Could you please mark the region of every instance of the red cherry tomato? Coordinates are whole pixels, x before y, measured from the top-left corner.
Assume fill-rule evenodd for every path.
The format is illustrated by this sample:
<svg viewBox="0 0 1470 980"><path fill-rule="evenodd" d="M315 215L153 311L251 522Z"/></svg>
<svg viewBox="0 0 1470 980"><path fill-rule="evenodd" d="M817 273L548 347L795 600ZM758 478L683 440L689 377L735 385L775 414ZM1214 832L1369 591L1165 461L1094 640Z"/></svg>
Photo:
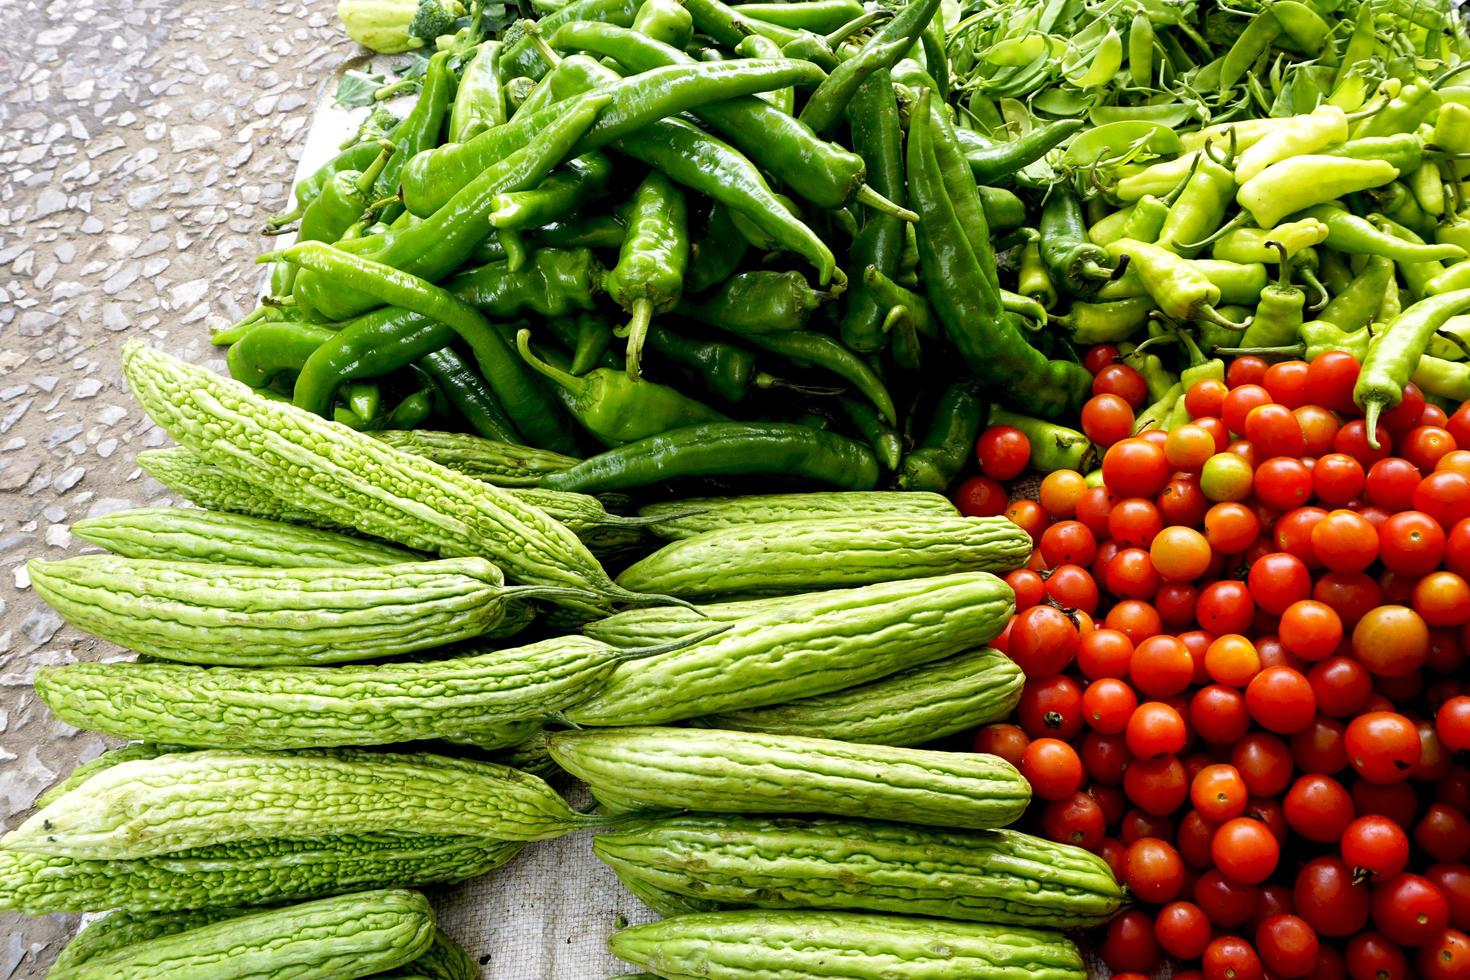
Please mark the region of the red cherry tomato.
<svg viewBox="0 0 1470 980"><path fill-rule="evenodd" d="M1329 605L1314 599L1303 599L1293 603L1282 612L1278 627L1279 638L1288 651L1305 660L1314 661L1324 659L1336 651L1343 637L1342 617Z"/></svg>
<svg viewBox="0 0 1470 980"><path fill-rule="evenodd" d="M1196 609L1197 620L1201 628L1216 635L1231 633L1247 633L1255 617L1255 604L1245 583L1227 580L1210 583L1201 590Z"/></svg>
<svg viewBox="0 0 1470 980"><path fill-rule="evenodd" d="M1028 437L1016 427L1004 425L990 427L979 437L976 447L976 455L984 473L993 479L1003 481L1013 479L1024 470L1029 461L1031 448Z"/></svg>
<svg viewBox="0 0 1470 980"><path fill-rule="evenodd" d="M1130 680L1140 693L1153 698L1165 698L1181 693L1193 679L1194 663L1186 645L1175 636L1157 635L1138 643L1130 664Z"/></svg>
<svg viewBox="0 0 1470 980"><path fill-rule="evenodd" d="M1401 455L1424 472L1432 471L1443 457L1459 448L1456 439L1446 429L1431 425L1419 425L1408 431L1400 440L1398 444Z"/></svg>
<svg viewBox="0 0 1470 980"><path fill-rule="evenodd" d="M1183 750L1187 741L1187 730L1183 717L1172 706L1159 702L1146 702L1135 709L1125 722L1126 743L1130 752L1137 758L1149 759L1165 755L1173 755Z"/></svg>
<svg viewBox="0 0 1470 980"><path fill-rule="evenodd" d="M1262 919L1256 930L1256 948L1265 966L1276 975L1285 978L1305 977L1316 965L1319 949L1318 935L1306 921L1292 914L1275 914Z"/></svg>
<svg viewBox="0 0 1470 980"><path fill-rule="evenodd" d="M1124 882L1136 897L1152 904L1162 904L1174 900L1180 893L1185 883L1185 869L1178 853L1169 842L1151 837L1144 837L1129 845L1124 857Z"/></svg>
<svg viewBox="0 0 1470 980"><path fill-rule="evenodd" d="M1413 723L1400 714L1386 711L1374 711L1356 717L1349 724L1344 738L1350 765L1368 781L1378 784L1394 783L1405 779L1420 759L1421 747L1419 735Z"/></svg>
<svg viewBox="0 0 1470 980"><path fill-rule="evenodd" d="M1466 980L1470 975L1470 937L1458 929L1447 929L1419 950L1416 960L1421 980Z"/></svg>
<svg viewBox="0 0 1470 980"><path fill-rule="evenodd" d="M1277 552L1266 555L1252 563L1247 579L1247 583L1255 604L1269 613L1280 616L1293 602L1305 599L1310 595L1312 586L1310 571L1300 559L1287 553Z"/></svg>
<svg viewBox="0 0 1470 980"><path fill-rule="evenodd" d="M1463 752L1470 751L1470 696L1460 695L1449 699L1439 706L1435 719L1436 731L1445 749L1451 752Z"/></svg>
<svg viewBox="0 0 1470 980"><path fill-rule="evenodd" d="M1375 886L1372 894L1371 912L1374 924L1389 940L1405 946L1420 947L1430 944L1448 926L1449 914L1448 904L1442 892L1425 878L1414 874L1402 873Z"/></svg>
<svg viewBox="0 0 1470 980"><path fill-rule="evenodd" d="M1414 507L1439 522L1442 528L1451 528L1470 511L1470 477L1454 471L1442 470L1428 474L1414 490L1413 499Z"/></svg>
<svg viewBox="0 0 1470 980"><path fill-rule="evenodd" d="M1184 767L1177 757L1166 756L1154 759L1141 759L1132 761L1124 772L1124 789L1130 799L1148 813L1162 816L1171 813L1181 805L1188 796L1189 779Z"/></svg>
<svg viewBox="0 0 1470 980"><path fill-rule="evenodd" d="M1298 359L1275 363L1270 366L1263 375L1261 383L1275 401L1293 409L1307 403L1306 387L1310 369L1308 362Z"/></svg>
<svg viewBox="0 0 1470 980"><path fill-rule="evenodd" d="M1314 359L1309 367L1305 393L1309 402L1340 412L1352 412L1357 411L1351 396L1360 368L1359 362L1350 354L1337 351L1329 351Z"/></svg>
<svg viewBox="0 0 1470 980"><path fill-rule="evenodd" d="M1245 418L1243 434L1256 448L1263 458L1282 457L1300 457L1305 449L1305 441L1298 418L1286 405L1265 402L1249 410ZM1231 400L1227 397L1227 407Z"/></svg>
<svg viewBox="0 0 1470 980"><path fill-rule="evenodd" d="M1190 901L1176 901L1170 903L1160 910L1154 921L1155 937L1160 947L1168 954L1182 960L1193 960L1202 954L1211 937L1210 921L1202 909Z"/></svg>
<svg viewBox="0 0 1470 980"><path fill-rule="evenodd" d="M1257 467L1254 480L1254 491L1257 499L1263 504L1273 509L1282 511L1306 504L1313 494L1312 470L1299 459L1293 457L1277 456L1268 459Z"/></svg>
<svg viewBox="0 0 1470 980"><path fill-rule="evenodd" d="M1119 914L1109 923L1103 940L1098 949L1101 959L1112 971L1150 974L1161 960L1159 947L1154 935L1152 915L1138 909L1130 909Z"/></svg>
<svg viewBox="0 0 1470 980"><path fill-rule="evenodd" d="M1123 497L1150 497L1159 491L1167 481L1171 472L1163 449L1142 438L1129 438L1113 444L1104 455L1102 467L1104 482L1111 491Z"/></svg>
<svg viewBox="0 0 1470 980"><path fill-rule="evenodd" d="M1211 849L1216 867L1229 878L1248 884L1254 884L1264 881L1274 871L1280 855L1279 845L1275 836L1260 822L1248 817L1237 817L1226 822L1216 832Z"/></svg>
<svg viewBox="0 0 1470 980"><path fill-rule="evenodd" d="M1293 761L1289 747L1283 740L1273 734L1254 732L1235 742L1230 755L1230 762L1241 774L1253 796L1262 797L1273 797L1285 790L1290 781L1293 770Z"/></svg>
<svg viewBox="0 0 1470 980"><path fill-rule="evenodd" d="M1108 393L1120 396L1135 409L1144 405L1148 397L1147 383L1141 374L1131 366L1121 363L1114 363L1102 367L1094 376L1091 390L1093 395Z"/></svg>
<svg viewBox="0 0 1470 980"><path fill-rule="evenodd" d="M1346 966L1350 980L1410 980L1409 962L1400 947L1375 930L1366 930L1351 938L1346 947Z"/></svg>
<svg viewBox="0 0 1470 980"><path fill-rule="evenodd" d="M1192 696L1189 707L1189 725L1202 739L1215 745L1233 745L1245 735L1249 727L1250 719L1243 693L1225 686L1214 684L1202 688Z"/></svg>
<svg viewBox="0 0 1470 980"><path fill-rule="evenodd" d="M1318 458L1312 470L1313 490L1317 500L1332 507L1342 507L1357 498L1364 489L1366 478L1362 465L1355 458L1342 453L1330 452Z"/></svg>
<svg viewBox="0 0 1470 980"><path fill-rule="evenodd" d="M1211 940L1201 957L1202 972L1205 980L1262 980L1264 973L1261 960L1253 947L1241 937L1226 935Z"/></svg>
<svg viewBox="0 0 1470 980"><path fill-rule="evenodd" d="M1381 422L1397 437L1410 431L1419 424L1426 405L1422 391L1411 383L1404 386L1402 399L1399 405L1380 416Z"/></svg>
<svg viewBox="0 0 1470 980"><path fill-rule="evenodd" d="M1418 671L1428 656L1431 635L1421 614L1406 606L1392 604L1380 606L1368 612L1355 626L1352 635L1352 653L1369 671L1381 677L1405 677Z"/></svg>
<svg viewBox="0 0 1470 980"><path fill-rule="evenodd" d="M1079 647L1080 637L1073 621L1062 611L1048 605L1036 605L1021 612L1010 634L1008 654L1021 668L1028 678L1040 678L1058 674L1071 663Z"/></svg>
<svg viewBox="0 0 1470 980"><path fill-rule="evenodd" d="M1096 394L1084 404L1080 413L1081 427L1084 434L1095 443L1101 446L1110 446L1128 437L1132 432L1135 422L1134 407L1122 396L1110 393Z"/></svg>
<svg viewBox="0 0 1470 980"><path fill-rule="evenodd" d="M1394 511L1411 509L1414 490L1422 478L1422 472L1415 466L1403 458L1389 457L1375 462L1368 468L1363 487L1364 496L1369 503Z"/></svg>
<svg viewBox="0 0 1470 980"><path fill-rule="evenodd" d="M1093 797L1079 791L1066 798L1050 801L1043 807L1041 822L1042 832L1048 839L1092 850L1100 846L1105 836L1106 824L1103 809Z"/></svg>
<svg viewBox="0 0 1470 980"><path fill-rule="evenodd" d="M1020 770L1031 785L1034 793L1042 799L1055 800L1069 797L1079 789L1084 777L1082 763L1075 750L1067 743L1054 738L1041 738L1030 742L1022 756Z"/></svg>
<svg viewBox="0 0 1470 980"><path fill-rule="evenodd" d="M1329 856L1312 859L1298 872L1293 893L1293 903L1296 914L1302 918L1320 935L1336 937L1352 935L1362 929L1369 917L1369 891L1367 887L1356 883L1351 869L1338 858Z"/></svg>
<svg viewBox="0 0 1470 980"><path fill-rule="evenodd" d="M1343 425L1339 430L1333 444L1334 451L1344 453L1353 457L1367 468L1375 462L1392 455L1392 438L1387 428L1380 423L1376 431L1378 446L1377 450L1368 444L1366 422L1361 419L1356 419Z"/></svg>
<svg viewBox="0 0 1470 980"><path fill-rule="evenodd" d="M1340 783L1326 775L1307 775L1297 779L1288 791L1283 802L1285 818L1294 831L1309 840L1325 843L1336 843L1353 819L1355 812L1350 795Z"/></svg>

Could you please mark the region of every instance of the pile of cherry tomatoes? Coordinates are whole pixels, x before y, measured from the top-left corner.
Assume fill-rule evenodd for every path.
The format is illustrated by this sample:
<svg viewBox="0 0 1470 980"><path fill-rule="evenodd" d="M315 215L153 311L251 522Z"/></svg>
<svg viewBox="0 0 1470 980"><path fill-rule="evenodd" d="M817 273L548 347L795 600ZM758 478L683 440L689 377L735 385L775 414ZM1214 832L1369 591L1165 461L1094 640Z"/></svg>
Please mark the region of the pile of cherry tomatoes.
<svg viewBox="0 0 1470 980"><path fill-rule="evenodd" d="M1029 678L1013 721L980 729L974 747L1012 760L1033 785L1037 831L1103 855L1136 900L1097 937L1097 951L1114 973L1136 980L1173 956L1181 980L1470 978L1470 537L1470 402L1449 417L1410 385L1400 406L1382 418L1374 449L1351 395L1359 364L1347 354L1326 354L1311 363L1238 357L1223 381L1199 380L1184 395L1192 421L1169 430L1132 431L1147 385L1125 364L1102 368L1082 417L1085 432L1104 452L1100 475L1061 471L1046 474L1035 499L1007 499L1001 483L1021 475L1031 455L1026 435L1009 427L988 429L976 447L982 471L959 488L956 501L967 515L1004 513L1030 533L1036 547L1028 567L1009 574L1018 611L997 641Z"/></svg>

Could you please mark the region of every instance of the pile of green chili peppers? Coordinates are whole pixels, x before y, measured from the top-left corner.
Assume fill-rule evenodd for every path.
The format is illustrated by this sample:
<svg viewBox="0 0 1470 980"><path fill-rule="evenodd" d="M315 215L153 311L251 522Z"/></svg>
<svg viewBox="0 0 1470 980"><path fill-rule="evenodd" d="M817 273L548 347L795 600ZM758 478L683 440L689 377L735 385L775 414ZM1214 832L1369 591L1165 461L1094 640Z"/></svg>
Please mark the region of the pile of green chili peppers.
<svg viewBox="0 0 1470 980"><path fill-rule="evenodd" d="M425 60L412 106L396 123L377 111L358 139L296 186L293 212L272 223L298 240L262 256L276 266L259 309L217 335L234 377L350 427L451 429L599 460L583 490L630 487L684 477L790 476L806 484L945 490L987 416L1071 425L1091 386L1081 355L1110 343L1143 372L1159 402L1145 416L1167 426L1186 381L1223 372L1222 352L1249 350L1280 358L1346 349L1365 361L1360 402L1391 409L1410 380L1444 402L1470 398L1470 257L1470 74L1462 73L1463 29L1419 0L1275 0L1246 12L1135 0L969 0L956 17L937 1L808 0L733 6L719 0L574 0L500 31L484 31L478 9Z"/></svg>

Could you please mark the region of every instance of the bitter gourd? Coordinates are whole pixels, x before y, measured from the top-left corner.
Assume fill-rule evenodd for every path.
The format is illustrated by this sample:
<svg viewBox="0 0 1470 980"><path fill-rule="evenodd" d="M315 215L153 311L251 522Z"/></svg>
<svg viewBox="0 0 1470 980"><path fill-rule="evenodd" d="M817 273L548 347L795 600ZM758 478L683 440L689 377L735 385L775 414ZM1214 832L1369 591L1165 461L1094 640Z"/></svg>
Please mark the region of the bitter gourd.
<svg viewBox="0 0 1470 980"><path fill-rule="evenodd" d="M541 730L514 745L490 753L491 761L537 775L545 778L560 771L554 760L550 756L548 744L548 732Z"/></svg>
<svg viewBox="0 0 1470 980"><path fill-rule="evenodd" d="M286 976L307 980L361 977L404 965L427 951L434 939L433 911L422 894L404 889L385 889L337 896L298 905L257 911L131 944L84 959L71 969L50 972L51 980L155 980L162 975L187 980L251 980Z"/></svg>
<svg viewBox="0 0 1470 980"><path fill-rule="evenodd" d="M625 874L615 866L614 871L620 882L639 902L660 916L668 917L696 912L720 911L721 906L717 903L661 889L648 883L644 878Z"/></svg>
<svg viewBox="0 0 1470 980"><path fill-rule="evenodd" d="M139 742L112 749L87 762L78 765L62 780L43 792L34 802L36 808L44 807L55 799L78 786L96 773L119 763L136 759L147 759L178 751L187 751L187 747L169 745L153 742Z"/></svg>
<svg viewBox="0 0 1470 980"><path fill-rule="evenodd" d="M141 467L162 483L200 507L334 531L352 530L326 517L294 507L266 488L236 478L209 464L184 447L141 452L137 459ZM643 540L647 519L609 513L598 498L587 494L529 488L508 488L502 491L540 510L569 529L590 548L619 549Z"/></svg>
<svg viewBox="0 0 1470 980"><path fill-rule="evenodd" d="M361 433L291 406L260 397L242 384L152 349L136 338L124 344L121 354L124 374L138 402L153 421L206 462L239 479L266 487L298 507L397 544L447 557L479 556L493 560L513 579L524 583L587 589L609 600L648 600L615 584L588 549L564 526L510 494L425 459L402 452Z"/></svg>
<svg viewBox="0 0 1470 980"><path fill-rule="evenodd" d="M584 634L616 646L630 648L673 642L705 630L712 623L734 623L753 616L802 609L809 603L809 594L799 594L684 606L672 605L626 610L579 626ZM842 590L829 590L828 595L838 595Z"/></svg>
<svg viewBox="0 0 1470 980"><path fill-rule="evenodd" d="M159 856L131 859L81 859L0 849L0 908L32 915L119 909L175 911L213 905L229 906L298 901L349 891L399 885L414 886L461 881L496 869L515 857L525 844L479 837L415 835L410 828L409 833L351 834L313 838L287 838L208 845Z"/></svg>
<svg viewBox="0 0 1470 980"><path fill-rule="evenodd" d="M593 852L616 871L625 884L630 880L690 899L733 907L857 910L1056 928L1090 926L1105 922L1123 905L1124 893L1104 859L1085 850L1009 830L949 831L890 823L697 815L666 818L594 837Z"/></svg>
<svg viewBox="0 0 1470 980"><path fill-rule="evenodd" d="M412 961L391 971L372 975L375 980L476 980L480 974L478 966L465 950L441 929L435 928L433 941L428 950Z"/></svg>
<svg viewBox="0 0 1470 980"><path fill-rule="evenodd" d="M28 562L32 586L62 617L75 626L143 654L184 662L241 666L320 664L383 658L480 636L502 623L508 603L552 595L593 596L585 591L543 586L504 586L500 570L484 558L464 558L345 568L268 568L88 555L57 561Z"/></svg>
<svg viewBox="0 0 1470 980"><path fill-rule="evenodd" d="M626 928L609 937L610 948L619 958L671 980L925 980L1085 980L1086 970L1078 948L1061 934L1012 926L854 913L758 910L699 913Z"/></svg>
<svg viewBox="0 0 1470 980"><path fill-rule="evenodd" d="M552 838L581 827L604 826L615 820L575 812L540 778L502 766L422 753L407 755L358 750L333 749L284 753L207 750L126 762L99 772L0 839L0 849L81 858L141 858L226 842L328 836L343 833L455 834L524 841Z"/></svg>
<svg viewBox="0 0 1470 980"><path fill-rule="evenodd" d="M622 571L617 582L630 590L659 592L692 598L719 595L779 595L970 571L1009 571L1024 564L1034 547L1027 532L1006 518L916 517L847 517L746 524L711 531L671 543Z"/></svg>
<svg viewBox="0 0 1470 980"><path fill-rule="evenodd" d="M1004 718L1018 705L1025 679L1019 667L1008 656L990 648L984 647L910 668L869 683L782 704L723 713L692 720L697 725L716 728L825 737L845 741L900 746L918 745Z"/></svg>
<svg viewBox="0 0 1470 980"><path fill-rule="evenodd" d="M826 739L715 730L662 727L629 728L556 732L549 737L550 753L561 767L586 782L598 800L611 810L682 809L732 813L820 813L970 829L1006 826L1020 816L1030 799L1030 785L1008 762L996 756L855 744Z"/></svg>
<svg viewBox="0 0 1470 980"><path fill-rule="evenodd" d="M477 728L471 731L441 736L436 740L451 746L469 746L485 751L508 750L534 737L541 729L544 719L536 718ZM503 764L514 765L495 759Z"/></svg>
<svg viewBox="0 0 1470 980"><path fill-rule="evenodd" d="M147 507L118 512L76 522L70 528L72 536L127 558L158 559L272 567L343 567L396 564L420 560L424 557L403 549L334 532L231 513L180 507Z"/></svg>
<svg viewBox="0 0 1470 980"><path fill-rule="evenodd" d="M653 533L668 539L683 539L707 532L736 526L818 518L958 517L958 510L941 494L920 492L904 493L880 491L821 492L696 498L647 505L639 509L639 516L661 518L652 527Z"/></svg>
<svg viewBox="0 0 1470 980"><path fill-rule="evenodd" d="M253 910L248 908L208 908L163 912L120 910L93 921L78 932L58 954L52 966L51 975L65 975L75 970L85 961L137 943L190 930L205 925L238 917Z"/></svg>
<svg viewBox="0 0 1470 980"><path fill-rule="evenodd" d="M763 614L737 620L726 632L675 652L623 664L599 693L565 713L572 722L583 725L653 724L790 701L865 683L913 665L938 659L985 643L997 636L1012 613L1014 594L1003 581L987 573L977 572L895 582L813 594Z"/></svg>
<svg viewBox="0 0 1470 980"><path fill-rule="evenodd" d="M581 460L547 450L496 441L469 434L415 429L411 430L386 430L372 433L375 438L401 451L426 458L471 477L502 487L535 487L542 476L569 468Z"/></svg>
<svg viewBox="0 0 1470 980"><path fill-rule="evenodd" d="M477 730L540 719L566 709L595 693L623 660L656 651L622 651L586 637L570 634L519 647L426 662L322 667L251 668L88 662L39 670L34 681L37 692L57 716L78 727L127 739L153 738L195 747L282 749L381 744L460 736L474 743ZM515 744L531 732L491 733L492 748Z"/></svg>

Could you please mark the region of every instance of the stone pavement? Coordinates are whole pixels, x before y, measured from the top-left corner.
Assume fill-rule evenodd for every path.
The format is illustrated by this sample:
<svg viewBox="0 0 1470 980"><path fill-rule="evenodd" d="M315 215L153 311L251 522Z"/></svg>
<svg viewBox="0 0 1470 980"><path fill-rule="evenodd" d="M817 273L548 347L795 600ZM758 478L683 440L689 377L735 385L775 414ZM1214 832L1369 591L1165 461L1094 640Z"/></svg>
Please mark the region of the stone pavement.
<svg viewBox="0 0 1470 980"><path fill-rule="evenodd" d="M7 0L0 44L0 829L13 827L39 792L109 743L54 720L29 688L36 666L109 656L106 646L66 626L26 588L25 560L61 556L71 550L67 524L85 516L167 500L164 490L133 466L134 453L168 440L139 413L121 382L117 353L126 337L141 336L174 352L222 369L207 345L206 317L234 318L250 308L261 271L250 260L267 245L256 232L284 200L321 85L357 48L341 34L330 0L312 2L140 0ZM40 977L76 921L71 915L31 920L0 912L0 979Z"/></svg>

